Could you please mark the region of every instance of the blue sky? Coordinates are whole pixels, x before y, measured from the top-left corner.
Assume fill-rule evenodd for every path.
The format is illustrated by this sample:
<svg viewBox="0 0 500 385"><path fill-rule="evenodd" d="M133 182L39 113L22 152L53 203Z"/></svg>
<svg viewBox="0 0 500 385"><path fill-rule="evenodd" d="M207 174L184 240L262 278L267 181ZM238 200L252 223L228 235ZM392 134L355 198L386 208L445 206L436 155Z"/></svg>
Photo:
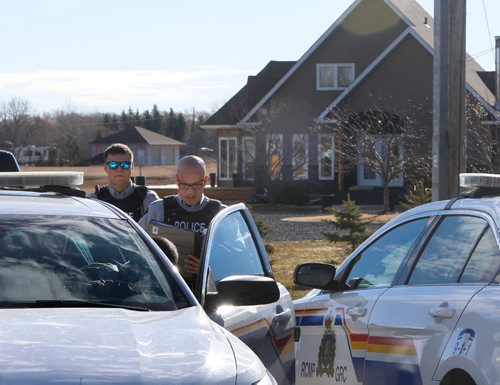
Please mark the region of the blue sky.
<svg viewBox="0 0 500 385"><path fill-rule="evenodd" d="M245 84L247 76L256 74L270 60L298 60L302 55L354 0L260 0L246 1L224 0L18 0L0 0L2 12L0 16L0 104L15 96L29 101L33 112L41 113L57 110L84 112L120 112L130 106L141 111L156 103L161 110L189 111L193 108L210 112L219 107ZM494 70L493 36L500 35L500 8L497 0L467 0L467 50L487 70ZM433 14L433 0L417 0L429 13Z"/></svg>

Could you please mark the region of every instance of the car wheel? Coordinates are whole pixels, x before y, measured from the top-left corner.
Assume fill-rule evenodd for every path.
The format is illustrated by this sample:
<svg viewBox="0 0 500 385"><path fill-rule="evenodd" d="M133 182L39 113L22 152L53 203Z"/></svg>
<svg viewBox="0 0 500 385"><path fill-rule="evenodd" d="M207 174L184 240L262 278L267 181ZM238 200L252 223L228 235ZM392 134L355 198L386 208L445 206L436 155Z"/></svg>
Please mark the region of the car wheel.
<svg viewBox="0 0 500 385"><path fill-rule="evenodd" d="M450 372L444 377L440 384L441 385L476 385L473 379L465 372L457 369Z"/></svg>

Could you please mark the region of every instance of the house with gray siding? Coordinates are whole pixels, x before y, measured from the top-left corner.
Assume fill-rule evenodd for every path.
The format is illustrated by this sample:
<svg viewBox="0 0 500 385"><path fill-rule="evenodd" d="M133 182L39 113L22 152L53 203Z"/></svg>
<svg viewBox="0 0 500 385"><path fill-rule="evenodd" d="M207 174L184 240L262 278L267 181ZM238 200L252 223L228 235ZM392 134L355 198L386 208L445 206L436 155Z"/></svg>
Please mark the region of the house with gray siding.
<svg viewBox="0 0 500 385"><path fill-rule="evenodd" d="M370 111L379 111L409 122L424 133L421 153L430 154L432 139L433 49L433 18L414 0L356 0L297 61L281 62L272 61L256 75L248 77L247 84L207 120L202 127L216 131L218 138L218 184L222 186L232 184L253 185L262 192L272 186L284 186L292 184L303 186L309 194L329 194L354 188L376 189L382 185L380 176L367 169L362 160L354 164L345 161L340 146L338 112L346 112L356 117ZM479 112L470 129L477 133L484 129L480 121L498 121L494 92L485 82L484 71L471 56L467 56L466 75L467 96ZM391 181L391 187L400 188L404 185L406 172L402 168L400 176ZM404 143L399 156L404 156L405 148L413 143ZM384 135L379 132L377 141L384 142Z"/></svg>
<svg viewBox="0 0 500 385"><path fill-rule="evenodd" d="M135 127L118 132L94 141L91 143L92 149L92 156L96 156L103 153L108 146L114 143L123 143L130 147L134 154L134 161L137 166L174 165L179 161L180 148L184 143L141 127L135 126Z"/></svg>

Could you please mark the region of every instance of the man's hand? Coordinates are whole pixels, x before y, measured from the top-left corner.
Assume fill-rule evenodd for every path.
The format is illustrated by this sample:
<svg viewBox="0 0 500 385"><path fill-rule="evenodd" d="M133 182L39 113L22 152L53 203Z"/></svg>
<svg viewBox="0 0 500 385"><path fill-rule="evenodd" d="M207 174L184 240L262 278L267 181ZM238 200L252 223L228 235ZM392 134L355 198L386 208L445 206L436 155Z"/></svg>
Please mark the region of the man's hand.
<svg viewBox="0 0 500 385"><path fill-rule="evenodd" d="M184 267L185 271L189 273L198 274L199 272L200 267L201 263L199 258L193 255L187 255L184 262Z"/></svg>

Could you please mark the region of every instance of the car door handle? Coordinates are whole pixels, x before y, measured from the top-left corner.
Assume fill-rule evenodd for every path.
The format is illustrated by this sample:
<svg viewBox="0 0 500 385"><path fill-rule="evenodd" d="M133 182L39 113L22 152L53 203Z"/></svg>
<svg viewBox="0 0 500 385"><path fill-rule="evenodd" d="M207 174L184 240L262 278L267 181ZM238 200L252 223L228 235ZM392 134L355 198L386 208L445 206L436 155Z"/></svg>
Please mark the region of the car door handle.
<svg viewBox="0 0 500 385"><path fill-rule="evenodd" d="M362 317L366 315L367 313L367 308L365 307L354 306L347 309L346 312L349 316L354 317Z"/></svg>
<svg viewBox="0 0 500 385"><path fill-rule="evenodd" d="M441 306L439 306L433 308L429 310L430 315L436 318L440 318L449 319L453 318L455 314L455 309Z"/></svg>
<svg viewBox="0 0 500 385"><path fill-rule="evenodd" d="M292 313L290 309L288 309L284 311L275 315L273 318L273 322L278 323L286 323L291 319L292 315Z"/></svg>

